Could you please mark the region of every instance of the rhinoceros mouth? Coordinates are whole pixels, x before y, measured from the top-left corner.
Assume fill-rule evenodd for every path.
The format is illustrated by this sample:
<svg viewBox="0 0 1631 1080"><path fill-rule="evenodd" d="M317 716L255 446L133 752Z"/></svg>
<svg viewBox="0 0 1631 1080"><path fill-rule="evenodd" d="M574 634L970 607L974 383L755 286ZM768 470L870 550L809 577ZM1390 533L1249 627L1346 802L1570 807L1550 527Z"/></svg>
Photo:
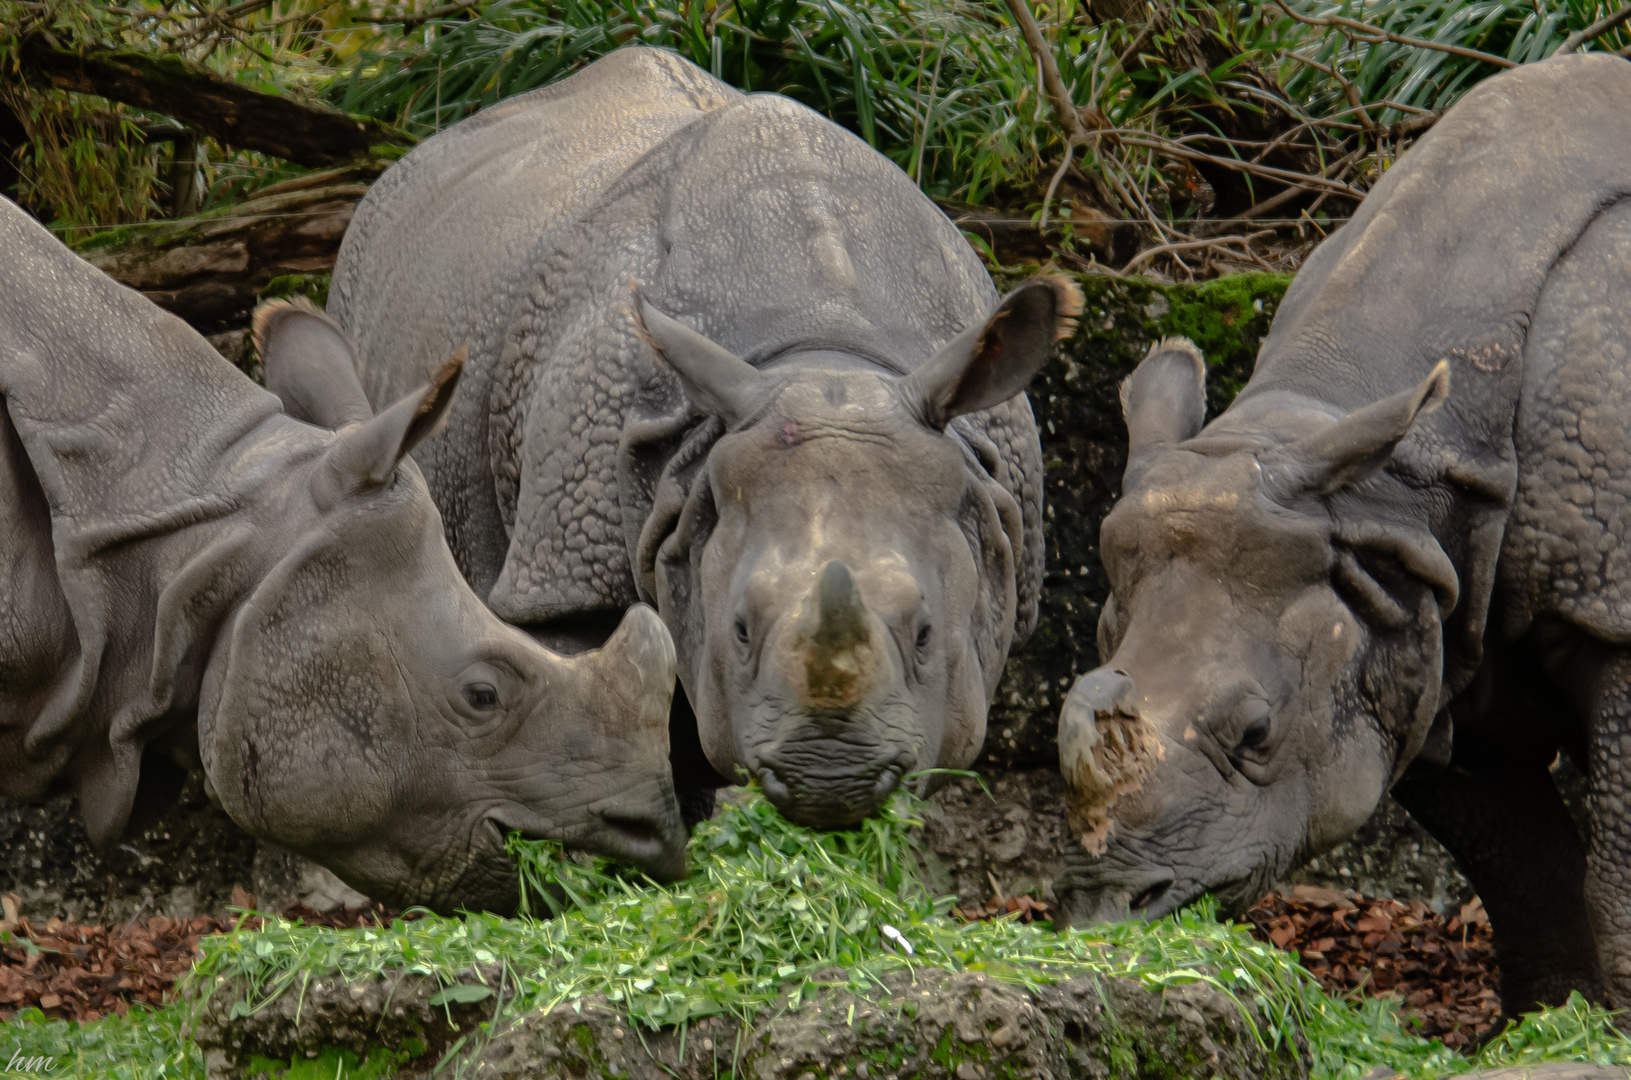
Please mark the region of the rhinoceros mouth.
<svg viewBox="0 0 1631 1080"><path fill-rule="evenodd" d="M840 779L824 778L818 783L811 784L793 774L789 778L773 764L762 764L756 771L756 776L767 798L791 821L818 829L840 829L854 826L878 810L899 784L910 765L897 759L879 768L868 784L865 771Z"/></svg>
<svg viewBox="0 0 1631 1080"><path fill-rule="evenodd" d="M686 870L685 835L678 823L659 816L630 812L603 811L594 813L584 828L561 831L543 831L512 827L497 817L488 817L501 850L508 835L513 832L525 839L558 841L566 848L606 857L632 865L658 881L672 881L684 876Z"/></svg>

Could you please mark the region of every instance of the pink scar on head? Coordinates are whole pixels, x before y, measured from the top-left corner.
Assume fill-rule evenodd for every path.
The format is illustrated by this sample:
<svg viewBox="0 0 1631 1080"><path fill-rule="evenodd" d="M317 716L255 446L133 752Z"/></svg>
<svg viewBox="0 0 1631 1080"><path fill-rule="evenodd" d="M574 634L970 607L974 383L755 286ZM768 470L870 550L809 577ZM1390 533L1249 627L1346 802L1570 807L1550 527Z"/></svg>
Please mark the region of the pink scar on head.
<svg viewBox="0 0 1631 1080"><path fill-rule="evenodd" d="M800 440L797 422L790 419L785 421L782 426L782 441L784 445L790 447L796 445Z"/></svg>

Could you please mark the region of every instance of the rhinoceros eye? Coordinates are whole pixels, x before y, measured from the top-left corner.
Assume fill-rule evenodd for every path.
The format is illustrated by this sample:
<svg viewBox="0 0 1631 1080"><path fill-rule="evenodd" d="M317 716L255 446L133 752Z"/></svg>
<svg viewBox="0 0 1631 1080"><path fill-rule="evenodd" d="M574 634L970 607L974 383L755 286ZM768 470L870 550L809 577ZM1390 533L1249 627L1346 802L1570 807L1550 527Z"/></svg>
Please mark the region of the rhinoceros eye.
<svg viewBox="0 0 1631 1080"><path fill-rule="evenodd" d="M916 639L916 645L919 650L923 650L927 648L932 636L932 627L926 623L919 630Z"/></svg>
<svg viewBox="0 0 1631 1080"><path fill-rule="evenodd" d="M463 690L465 700L471 708L480 711L491 711L498 708L500 703L498 692L493 685L486 683L472 683L466 685Z"/></svg>
<svg viewBox="0 0 1631 1080"><path fill-rule="evenodd" d="M749 631L745 619L739 617L735 620L734 629L735 637L738 642L744 646L750 643Z"/></svg>

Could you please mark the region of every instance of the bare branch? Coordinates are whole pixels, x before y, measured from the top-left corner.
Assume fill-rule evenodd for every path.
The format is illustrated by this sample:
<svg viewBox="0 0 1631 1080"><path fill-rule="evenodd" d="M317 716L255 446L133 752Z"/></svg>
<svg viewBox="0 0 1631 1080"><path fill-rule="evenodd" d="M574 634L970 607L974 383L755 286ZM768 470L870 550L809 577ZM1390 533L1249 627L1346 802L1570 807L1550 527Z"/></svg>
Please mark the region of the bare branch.
<svg viewBox="0 0 1631 1080"><path fill-rule="evenodd" d="M1220 247L1225 245L1236 244L1241 246L1249 257L1253 257L1250 246L1252 241L1273 233L1273 229L1264 229L1246 236L1233 236L1168 243L1145 249L1137 254L1120 269L1123 274L1130 273L1133 268L1161 254L1173 254L1183 251Z"/></svg>
<svg viewBox="0 0 1631 1080"><path fill-rule="evenodd" d="M426 22L473 9L479 0L456 0L456 2L446 4L423 12L402 14L391 16L352 15L353 21L372 24L400 24L405 29L411 29Z"/></svg>
<svg viewBox="0 0 1631 1080"><path fill-rule="evenodd" d="M1631 19L1631 3L1627 6L1566 38L1558 50L1558 55L1572 52L1584 44L1595 39Z"/></svg>
<svg viewBox="0 0 1631 1080"><path fill-rule="evenodd" d="M1061 124L1072 141L1084 141L1091 137L1071 99L1052 51L1042 34L1028 6L1027 0L1006 0L1009 7L1043 76L1045 88Z"/></svg>

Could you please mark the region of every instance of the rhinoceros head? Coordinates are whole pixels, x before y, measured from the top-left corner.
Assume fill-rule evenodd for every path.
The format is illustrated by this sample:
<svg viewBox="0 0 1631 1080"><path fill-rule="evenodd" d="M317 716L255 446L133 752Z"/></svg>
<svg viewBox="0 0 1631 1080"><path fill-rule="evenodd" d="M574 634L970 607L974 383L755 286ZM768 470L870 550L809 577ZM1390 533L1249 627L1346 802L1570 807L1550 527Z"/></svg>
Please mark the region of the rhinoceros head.
<svg viewBox="0 0 1631 1080"><path fill-rule="evenodd" d="M1458 578L1432 536L1398 523L1371 520L1351 527L1331 507L1376 477L1419 416L1435 407L1447 392L1447 369L1442 364L1419 386L1338 418L1308 402L1275 402L1270 395L1234 407L1202 432L1204 363L1187 340L1158 345L1122 388L1130 441L1123 495L1102 525L1101 555L1112 588L1099 622L1099 650L1107 665L1078 679L1063 707L1058 741L1075 839L1059 889L1067 921L1165 914L1209 891L1228 909L1252 902L1284 869L1348 836L1372 812L1385 788L1422 745L1431 727L1440 691L1443 613L1454 606Z"/></svg>
<svg viewBox="0 0 1631 1080"><path fill-rule="evenodd" d="M239 610L206 674L199 739L208 776L225 809L247 830L322 863L365 894L388 903L509 910L517 903L516 876L502 843L509 829L632 860L661 878L684 873L684 839L666 757L675 651L653 610L637 606L600 650L569 658L552 653L490 613L461 578L443 537L442 525L418 470L404 455L441 421L460 370L455 360L426 387L374 416L362 395L344 333L314 309L284 306L258 312L257 327L269 384L291 414L335 433L307 432L315 448L267 532L282 546L275 564Z"/></svg>
<svg viewBox="0 0 1631 1080"><path fill-rule="evenodd" d="M947 425L957 416L998 405L1023 390L1079 307L1079 294L1064 280L1042 279L1023 286L910 374L898 377L852 355L815 350L785 354L761 371L642 301L643 332L678 374L695 409L725 422L675 535L695 538L683 560L655 557L658 606L684 643L681 672L708 758L725 776L749 773L790 819L822 827L850 825L876 810L905 774L924 768L968 765L982 746L987 705L1013 635L1022 511Z"/></svg>

